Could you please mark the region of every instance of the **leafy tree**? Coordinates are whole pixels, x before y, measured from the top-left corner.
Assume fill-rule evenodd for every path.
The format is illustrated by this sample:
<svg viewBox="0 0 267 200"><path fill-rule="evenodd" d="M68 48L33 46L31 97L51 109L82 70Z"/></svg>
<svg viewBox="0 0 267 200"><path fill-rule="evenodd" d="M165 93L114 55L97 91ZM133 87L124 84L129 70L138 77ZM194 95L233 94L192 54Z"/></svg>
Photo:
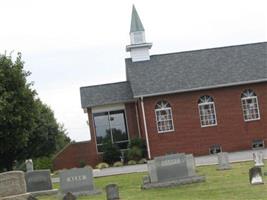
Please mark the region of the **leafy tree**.
<svg viewBox="0 0 267 200"><path fill-rule="evenodd" d="M24 64L21 58L21 54L19 54L13 63L11 56L0 55L0 171L4 168L8 170L11 170L15 160L19 162L27 158L35 158L43 156L48 156L54 153L63 147L63 146L71 140L66 136L66 132L63 127L56 122L53 112L50 108L41 102L41 100L36 97L36 91L31 88L32 84L27 82L27 77L31 74L23 69Z"/></svg>
<svg viewBox="0 0 267 200"><path fill-rule="evenodd" d="M30 88L31 84L27 83L26 78L30 73L23 70L23 63L21 60L21 56L20 53L14 63L10 57L12 56L0 55L0 166L7 168L7 170L11 170L15 159L24 157L20 153L27 145L30 133L31 133L34 126L34 117L35 113L34 98L36 92Z"/></svg>

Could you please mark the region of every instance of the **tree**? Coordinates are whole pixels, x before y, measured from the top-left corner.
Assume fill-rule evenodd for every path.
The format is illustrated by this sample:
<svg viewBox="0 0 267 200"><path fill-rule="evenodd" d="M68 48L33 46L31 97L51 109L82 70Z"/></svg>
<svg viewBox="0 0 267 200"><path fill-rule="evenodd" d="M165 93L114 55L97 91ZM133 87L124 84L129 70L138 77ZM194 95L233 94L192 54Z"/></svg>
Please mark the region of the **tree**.
<svg viewBox="0 0 267 200"><path fill-rule="evenodd" d="M34 112L35 114L34 97L36 94L36 92L30 88L32 84L27 83L26 78L30 73L23 70L23 63L21 60L21 56L19 53L16 60L13 64L11 56L0 55L0 166L5 166L8 170L12 169L13 162L17 158L20 153L27 145L29 136L32 130L34 122Z"/></svg>
<svg viewBox="0 0 267 200"><path fill-rule="evenodd" d="M11 170L15 160L20 162L26 158L50 155L55 152L69 141L65 131L62 126L57 123L54 117L52 110L41 102L41 100L36 97L37 95L36 91L31 88L32 84L27 82L27 78L30 74L30 72L23 70L24 64L21 58L21 54L19 54L13 63L11 56L4 55L0 55L0 170L4 168L8 170Z"/></svg>
<svg viewBox="0 0 267 200"><path fill-rule="evenodd" d="M40 99L36 99L35 104L36 112L34 116L34 127L32 131L29 136L29 139L27 144L27 148L24 149L24 157L25 155L29 158L36 158L45 156L49 156L58 151L62 149L66 144L70 142L70 138L66 136L66 131L62 125L58 124L55 118L52 110L46 105L42 103Z"/></svg>

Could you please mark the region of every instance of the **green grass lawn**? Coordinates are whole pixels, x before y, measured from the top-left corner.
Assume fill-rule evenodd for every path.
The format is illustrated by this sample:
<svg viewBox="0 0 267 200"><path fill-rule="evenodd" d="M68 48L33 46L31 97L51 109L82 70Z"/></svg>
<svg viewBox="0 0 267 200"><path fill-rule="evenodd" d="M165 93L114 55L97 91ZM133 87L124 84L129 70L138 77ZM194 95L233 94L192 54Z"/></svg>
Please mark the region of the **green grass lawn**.
<svg viewBox="0 0 267 200"><path fill-rule="evenodd" d="M209 166L197 167L198 175L206 175L206 182L180 186L171 188L142 190L140 188L142 177L148 173L136 173L124 175L113 176L98 178L94 179L96 187L103 190L102 195L90 196L84 196L77 198L83 200L105 200L106 198L104 189L107 184L114 183L118 185L120 196L122 200L255 200L267 200L267 177L264 177L265 185L250 185L249 182L248 171L253 165L252 161L240 163L232 164L232 170L217 171L215 166ZM41 200L57 200L56 196L45 196L37 198ZM264 167L262 172L267 171L267 167ZM58 188L57 184L54 188Z"/></svg>

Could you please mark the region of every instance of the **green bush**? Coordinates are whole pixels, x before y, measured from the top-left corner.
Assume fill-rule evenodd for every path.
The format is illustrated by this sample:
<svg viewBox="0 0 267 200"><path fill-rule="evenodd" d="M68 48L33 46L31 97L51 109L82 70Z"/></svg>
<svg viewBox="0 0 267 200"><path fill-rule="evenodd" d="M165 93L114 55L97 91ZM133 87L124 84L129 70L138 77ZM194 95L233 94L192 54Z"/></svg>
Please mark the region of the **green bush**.
<svg viewBox="0 0 267 200"><path fill-rule="evenodd" d="M80 160L79 163L80 168L82 168L86 166L86 162L84 160Z"/></svg>
<svg viewBox="0 0 267 200"><path fill-rule="evenodd" d="M111 143L111 141L108 141L103 144L103 161L111 165L115 162L121 160L121 152L118 147L114 144Z"/></svg>
<svg viewBox="0 0 267 200"><path fill-rule="evenodd" d="M123 163L120 161L118 161L114 163L113 166L115 167L119 167L123 166Z"/></svg>
<svg viewBox="0 0 267 200"><path fill-rule="evenodd" d="M128 163L128 165L136 165L136 161L134 160L129 160Z"/></svg>
<svg viewBox="0 0 267 200"><path fill-rule="evenodd" d="M44 169L51 169L49 170L53 171L53 166L51 157L41 157L33 160L33 165L35 170Z"/></svg>
<svg viewBox="0 0 267 200"><path fill-rule="evenodd" d="M134 146L128 150L127 155L128 160L133 160L137 161L141 159L142 157L142 150L141 148L137 146Z"/></svg>
<svg viewBox="0 0 267 200"><path fill-rule="evenodd" d="M108 168L109 167L108 163L102 162L96 165L96 169L101 169Z"/></svg>
<svg viewBox="0 0 267 200"><path fill-rule="evenodd" d="M147 158L147 150L145 140L141 138L134 138L132 139L131 139L128 145L128 152L135 147L136 149L136 147L140 149L140 150L135 149L134 151L133 149L134 152L132 152L131 151L130 156L134 156L136 158L133 158L135 160L137 161L141 159L142 158ZM128 158L126 159L131 160L132 158L130 158L126 157ZM140 155L140 151L141 149L141 157ZM127 153L127 155L128 156L129 153ZM135 151L135 155L136 154L135 156L134 153Z"/></svg>
<svg viewBox="0 0 267 200"><path fill-rule="evenodd" d="M138 163L139 164L143 164L147 163L147 160L144 158L143 158L139 160Z"/></svg>

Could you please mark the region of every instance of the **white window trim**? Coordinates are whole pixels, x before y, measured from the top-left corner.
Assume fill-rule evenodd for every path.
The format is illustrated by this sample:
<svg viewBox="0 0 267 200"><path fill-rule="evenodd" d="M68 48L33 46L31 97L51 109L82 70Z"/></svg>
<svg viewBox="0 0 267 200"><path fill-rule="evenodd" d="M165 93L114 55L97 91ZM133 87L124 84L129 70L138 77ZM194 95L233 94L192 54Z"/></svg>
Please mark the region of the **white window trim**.
<svg viewBox="0 0 267 200"><path fill-rule="evenodd" d="M241 104L243 116L243 118L245 122L256 121L261 119L260 114L260 110L257 96L252 96L248 97L245 97L241 98ZM243 102L243 100L247 100L250 99L256 99L257 106L258 112L258 118L250 119L246 119L245 116L243 104L242 100Z"/></svg>
<svg viewBox="0 0 267 200"><path fill-rule="evenodd" d="M213 102L207 102L203 103L199 103L198 106L199 114L200 124L202 128L207 127L217 126L218 125L217 122L217 116L216 112L215 103ZM214 124L206 125L202 125L201 117L200 106L207 105L209 105L212 104L214 109L215 121L215 123Z"/></svg>
<svg viewBox="0 0 267 200"><path fill-rule="evenodd" d="M173 132L175 131L174 126L173 120L173 116L171 107L167 107L169 108L163 108L155 109L155 116L157 128L158 133L162 133ZM170 110L171 117L170 121L171 119L172 126L173 128L169 130L166 130L160 131L158 126L158 122L161 122L157 120L157 111L161 111L163 110ZM164 121L166 121L165 119Z"/></svg>

